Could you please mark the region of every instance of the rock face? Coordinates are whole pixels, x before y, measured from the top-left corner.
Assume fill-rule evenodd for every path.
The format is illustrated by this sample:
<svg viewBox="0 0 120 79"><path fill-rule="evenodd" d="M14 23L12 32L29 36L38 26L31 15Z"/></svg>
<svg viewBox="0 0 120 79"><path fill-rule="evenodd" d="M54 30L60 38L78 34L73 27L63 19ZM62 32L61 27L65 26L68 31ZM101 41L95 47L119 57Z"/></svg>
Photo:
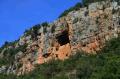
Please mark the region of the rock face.
<svg viewBox="0 0 120 79"><path fill-rule="evenodd" d="M120 6L116 3L118 2L97 2L89 5L88 7L80 8L80 10L71 12L66 16L61 18L48 25L51 27L41 27L38 31L38 33L37 40L31 40L32 37L30 35L21 37L18 43L19 45L28 44L28 45L25 52L19 52L15 55L15 59L16 59L14 63L18 63L16 65L14 64L8 68L8 72L10 73L14 73L15 71L15 74L19 75L27 73L33 70L35 65L38 64L42 64L49 61L54 59L55 60L57 59L64 60L75 54L77 50L84 51L89 54L96 54L96 51L100 50L105 45L105 41L109 40L118 36L120 32ZM46 29L46 32L44 32L44 29ZM20 65L19 69L18 66L18 65Z"/></svg>

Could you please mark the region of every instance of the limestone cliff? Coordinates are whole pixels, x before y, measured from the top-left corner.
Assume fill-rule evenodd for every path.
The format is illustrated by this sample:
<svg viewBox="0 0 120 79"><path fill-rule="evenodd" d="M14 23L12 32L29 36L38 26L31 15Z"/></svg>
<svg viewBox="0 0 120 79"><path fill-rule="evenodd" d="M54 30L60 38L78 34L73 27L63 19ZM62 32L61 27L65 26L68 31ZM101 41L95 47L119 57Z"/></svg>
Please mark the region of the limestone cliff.
<svg viewBox="0 0 120 79"><path fill-rule="evenodd" d="M120 32L120 7L117 2L109 2L105 1L107 2L100 2L92 3L87 7L80 8L79 10L70 12L67 16L62 17L58 19L52 23L48 24L47 27L43 26L40 26L42 27L35 32L37 32L37 36L33 37L32 35L23 35L13 48L16 48L25 44L27 44L27 47L26 47L24 52L20 51L15 55L15 60L12 65L11 65L8 67L2 66L1 71L1 72L7 69L7 73L14 73L18 75L19 75L30 72L31 71L36 67L33 67L37 64L42 64L51 60L55 60L59 59L60 60L64 60L68 58L72 55L76 54L76 51L83 51L89 54L96 54L96 51L98 51L103 47L105 46L105 42L113 38L119 37L118 36ZM18 68L18 64L21 64L20 68ZM4 52L5 48L4 50L1 52Z"/></svg>

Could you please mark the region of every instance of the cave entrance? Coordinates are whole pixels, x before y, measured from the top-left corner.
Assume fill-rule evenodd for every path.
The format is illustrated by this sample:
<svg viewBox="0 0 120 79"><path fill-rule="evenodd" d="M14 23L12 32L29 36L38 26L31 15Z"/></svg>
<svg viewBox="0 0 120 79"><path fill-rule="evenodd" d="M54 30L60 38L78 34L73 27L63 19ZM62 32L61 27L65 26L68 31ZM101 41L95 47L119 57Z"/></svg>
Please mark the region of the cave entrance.
<svg viewBox="0 0 120 79"><path fill-rule="evenodd" d="M68 31L67 30L63 31L60 35L59 34L56 38L58 42L61 46L66 44L69 43L70 43Z"/></svg>
<svg viewBox="0 0 120 79"><path fill-rule="evenodd" d="M51 53L45 53L47 54L43 54L44 59L45 58L49 57Z"/></svg>

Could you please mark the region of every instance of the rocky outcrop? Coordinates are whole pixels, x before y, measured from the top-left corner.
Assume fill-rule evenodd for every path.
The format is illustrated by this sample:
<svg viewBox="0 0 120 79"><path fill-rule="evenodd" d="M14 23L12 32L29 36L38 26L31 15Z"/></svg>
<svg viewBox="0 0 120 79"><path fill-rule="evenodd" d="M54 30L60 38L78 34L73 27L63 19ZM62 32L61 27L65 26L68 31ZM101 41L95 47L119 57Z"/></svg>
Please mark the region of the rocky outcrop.
<svg viewBox="0 0 120 79"><path fill-rule="evenodd" d="M118 36L120 32L120 6L116 3L118 2L109 2L105 1L107 2L98 2L90 4L88 7L80 8L78 11L74 11L70 12L67 16L60 18L49 25L49 27L41 27L38 31L37 40L32 40L32 39L31 35L27 36L22 36L16 46L17 47L20 45L28 44L28 45L25 52L18 52L15 56L16 61L13 63L18 63L16 64L17 65L13 64L13 66L8 67L9 73L13 73L13 71L18 75L24 74L29 72L33 70L36 67L33 67L37 64L42 64L51 60L55 60L59 59L60 60L64 60L75 54L77 50L83 51L89 54L96 54L96 51L98 51L103 47L105 46L105 42L113 38L118 37ZM15 67L14 70L11 68Z"/></svg>

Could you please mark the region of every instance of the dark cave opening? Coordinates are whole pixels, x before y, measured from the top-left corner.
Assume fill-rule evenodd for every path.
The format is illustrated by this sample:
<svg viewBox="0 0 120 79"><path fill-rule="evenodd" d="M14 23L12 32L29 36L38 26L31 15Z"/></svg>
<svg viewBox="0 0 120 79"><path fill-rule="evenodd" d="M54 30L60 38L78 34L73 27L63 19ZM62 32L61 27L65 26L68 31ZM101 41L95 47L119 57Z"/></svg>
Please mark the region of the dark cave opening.
<svg viewBox="0 0 120 79"><path fill-rule="evenodd" d="M69 38L68 31L63 31L60 35L56 37L56 38L58 42L61 46L66 44L70 42Z"/></svg>
<svg viewBox="0 0 120 79"><path fill-rule="evenodd" d="M42 55L44 56L42 57L46 58L50 56L50 53L47 53Z"/></svg>

